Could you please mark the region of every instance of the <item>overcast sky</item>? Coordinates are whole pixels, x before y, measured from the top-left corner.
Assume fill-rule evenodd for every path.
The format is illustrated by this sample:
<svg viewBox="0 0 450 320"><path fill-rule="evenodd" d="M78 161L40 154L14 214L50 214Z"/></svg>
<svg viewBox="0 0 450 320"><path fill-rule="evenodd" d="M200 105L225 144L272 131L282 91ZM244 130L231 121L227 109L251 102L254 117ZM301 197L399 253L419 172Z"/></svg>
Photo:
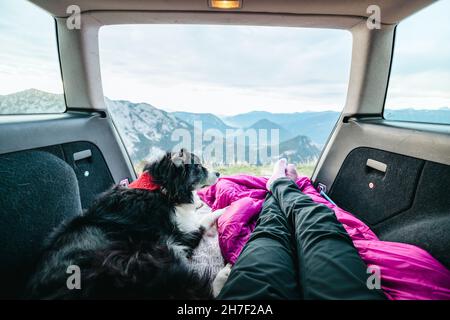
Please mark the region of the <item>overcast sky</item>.
<svg viewBox="0 0 450 320"><path fill-rule="evenodd" d="M254 110L266 110L290 112L308 109L313 110L338 109L344 104L351 56L351 34L346 31L289 28L258 27L146 25L142 26L109 26L100 31L100 39L102 75L105 94L113 98L127 98L137 101L148 101L159 107L200 112L215 112L225 114L232 114Z"/></svg>
<svg viewBox="0 0 450 320"><path fill-rule="evenodd" d="M290 112L312 110L340 110L344 107L349 77L351 53L351 35L348 31L287 28L260 27L148 25L108 26L100 30L100 53L103 84L105 95L113 99L124 99L136 102L147 102L162 109L223 114L235 114L255 110L265 110L275 112ZM426 109L450 106L450 26L447 15L450 10L450 1L443 0L402 23L398 28L394 61L387 106L393 108L413 107ZM0 95L32 87L51 92L62 92L56 52L53 21L30 4L22 1L0 0L0 84Z"/></svg>
<svg viewBox="0 0 450 320"><path fill-rule="evenodd" d="M55 26L53 18L43 11L27 1L21 0L0 0L0 94L5 94L19 91L30 88L35 88L56 93L62 93L62 86L57 51L55 32Z"/></svg>

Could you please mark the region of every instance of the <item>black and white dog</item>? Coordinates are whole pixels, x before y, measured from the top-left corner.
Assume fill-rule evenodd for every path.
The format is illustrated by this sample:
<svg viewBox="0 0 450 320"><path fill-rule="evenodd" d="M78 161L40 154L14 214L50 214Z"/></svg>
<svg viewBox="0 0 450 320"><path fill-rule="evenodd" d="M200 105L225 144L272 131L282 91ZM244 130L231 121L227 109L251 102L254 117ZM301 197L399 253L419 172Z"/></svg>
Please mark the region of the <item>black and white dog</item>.
<svg viewBox="0 0 450 320"><path fill-rule="evenodd" d="M187 262L204 235L205 231L212 227L222 212L218 211L201 216L196 214L192 191L215 183L219 174L208 170L201 165L198 157L183 149L175 153L166 153L161 159L147 164L141 177L128 187L117 186L100 197L93 206L82 215L67 221L56 230L50 238L37 269L29 282L29 297L41 299L173 299L205 299L212 298L218 294L229 274L229 266L223 268L212 282L210 274L199 274L190 269ZM80 283L79 288L70 287L67 282L72 270L80 272Z"/></svg>

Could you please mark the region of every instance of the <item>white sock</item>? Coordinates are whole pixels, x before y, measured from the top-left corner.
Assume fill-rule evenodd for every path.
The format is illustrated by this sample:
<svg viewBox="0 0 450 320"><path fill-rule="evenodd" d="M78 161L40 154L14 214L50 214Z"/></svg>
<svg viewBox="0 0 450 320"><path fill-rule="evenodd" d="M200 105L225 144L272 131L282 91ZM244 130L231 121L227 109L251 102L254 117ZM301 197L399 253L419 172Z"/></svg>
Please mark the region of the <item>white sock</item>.
<svg viewBox="0 0 450 320"><path fill-rule="evenodd" d="M272 175L267 182L266 187L269 191L270 189L270 187L274 181L280 178L285 177L286 177L287 161L287 159L283 158L276 162L274 166L274 170Z"/></svg>

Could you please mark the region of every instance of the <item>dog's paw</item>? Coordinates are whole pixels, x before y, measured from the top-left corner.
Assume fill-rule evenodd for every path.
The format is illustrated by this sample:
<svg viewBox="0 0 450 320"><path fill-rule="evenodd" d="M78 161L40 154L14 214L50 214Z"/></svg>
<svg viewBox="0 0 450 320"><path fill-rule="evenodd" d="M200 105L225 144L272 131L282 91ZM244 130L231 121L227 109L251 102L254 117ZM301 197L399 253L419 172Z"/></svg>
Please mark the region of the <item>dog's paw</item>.
<svg viewBox="0 0 450 320"><path fill-rule="evenodd" d="M228 208L229 207L224 207L226 208L219 209L215 211L212 212L212 213L215 217L216 221L221 215L223 215Z"/></svg>
<svg viewBox="0 0 450 320"><path fill-rule="evenodd" d="M205 229L206 230L208 230L215 226L217 219L225 212L226 208L223 208L207 214L202 218L200 222L201 224Z"/></svg>
<svg viewBox="0 0 450 320"><path fill-rule="evenodd" d="M197 193L198 192L193 192L193 198L195 209L197 210L203 207L204 203L200 198Z"/></svg>
<svg viewBox="0 0 450 320"><path fill-rule="evenodd" d="M226 266L219 271L214 280L212 286L213 290L213 294L215 298L217 297L227 281L231 271L231 264L227 264Z"/></svg>
<svg viewBox="0 0 450 320"><path fill-rule="evenodd" d="M217 227L213 225L210 229L206 231L205 235L208 237L216 237L218 233Z"/></svg>

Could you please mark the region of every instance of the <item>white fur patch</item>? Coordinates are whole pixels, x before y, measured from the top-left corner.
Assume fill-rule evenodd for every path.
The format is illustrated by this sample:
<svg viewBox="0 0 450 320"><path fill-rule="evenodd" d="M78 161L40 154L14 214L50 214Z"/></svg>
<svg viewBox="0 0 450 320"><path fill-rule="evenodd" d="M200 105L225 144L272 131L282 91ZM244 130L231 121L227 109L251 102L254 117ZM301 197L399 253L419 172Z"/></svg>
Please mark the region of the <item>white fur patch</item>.
<svg viewBox="0 0 450 320"><path fill-rule="evenodd" d="M189 232L196 231L200 228L199 216L195 209L195 204L183 204L175 207L175 222L180 231L187 233Z"/></svg>
<svg viewBox="0 0 450 320"><path fill-rule="evenodd" d="M221 269L215 278L212 285L214 298L215 297L217 297L227 281L230 274L232 268L231 264L227 264L223 269Z"/></svg>

